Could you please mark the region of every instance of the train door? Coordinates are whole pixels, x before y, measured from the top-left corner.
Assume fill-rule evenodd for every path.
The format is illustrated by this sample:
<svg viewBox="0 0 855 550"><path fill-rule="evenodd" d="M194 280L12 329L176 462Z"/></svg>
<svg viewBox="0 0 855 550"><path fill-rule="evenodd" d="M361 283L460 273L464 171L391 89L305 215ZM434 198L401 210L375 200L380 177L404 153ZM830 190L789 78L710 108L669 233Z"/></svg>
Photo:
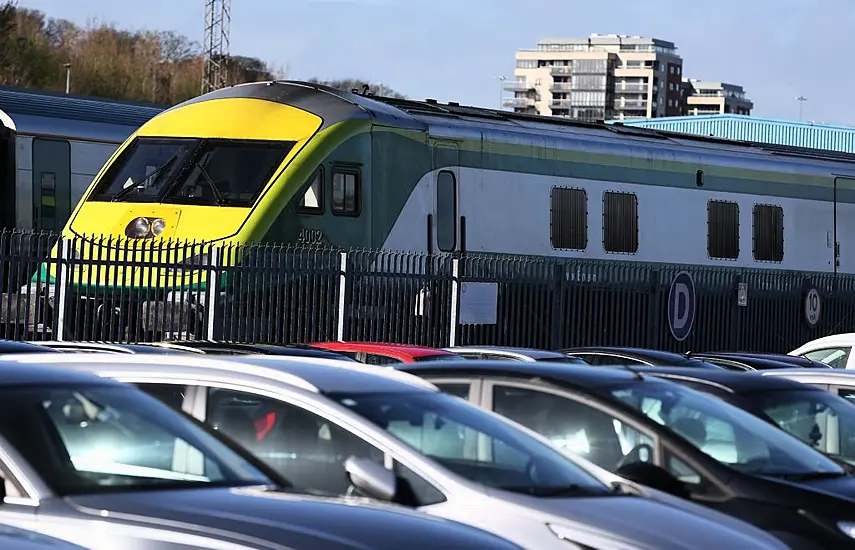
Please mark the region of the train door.
<svg viewBox="0 0 855 550"><path fill-rule="evenodd" d="M71 158L70 143L65 140L34 138L32 144L33 210L33 227L38 230L55 231L61 231L71 214Z"/></svg>
<svg viewBox="0 0 855 550"><path fill-rule="evenodd" d="M452 142L442 142L436 141L433 146L434 175L435 183L433 222L433 240L428 244L438 252L453 252L461 249L461 235L459 229L459 153L457 145Z"/></svg>

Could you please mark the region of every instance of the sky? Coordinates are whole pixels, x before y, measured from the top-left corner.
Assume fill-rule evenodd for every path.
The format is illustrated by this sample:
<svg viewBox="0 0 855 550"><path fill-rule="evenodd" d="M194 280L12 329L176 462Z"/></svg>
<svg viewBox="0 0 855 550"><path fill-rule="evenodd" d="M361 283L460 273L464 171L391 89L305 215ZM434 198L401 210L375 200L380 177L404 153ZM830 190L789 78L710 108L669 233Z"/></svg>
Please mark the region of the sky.
<svg viewBox="0 0 855 550"><path fill-rule="evenodd" d="M742 85L755 105L753 115L796 120L800 117L798 95L808 98L803 104L803 118L821 123L855 126L855 102L842 100L855 90L855 78L848 40L855 25L855 0L717 0L710 2L683 0L231 0L230 53L260 58L292 79L359 78L382 83L414 99L428 98L496 108L501 94L500 76L513 77L515 51L535 48L539 39L613 33L653 37L674 42L683 58L684 76ZM18 5L81 24L106 23L131 30L173 30L201 43L204 31L204 0L18 0Z"/></svg>

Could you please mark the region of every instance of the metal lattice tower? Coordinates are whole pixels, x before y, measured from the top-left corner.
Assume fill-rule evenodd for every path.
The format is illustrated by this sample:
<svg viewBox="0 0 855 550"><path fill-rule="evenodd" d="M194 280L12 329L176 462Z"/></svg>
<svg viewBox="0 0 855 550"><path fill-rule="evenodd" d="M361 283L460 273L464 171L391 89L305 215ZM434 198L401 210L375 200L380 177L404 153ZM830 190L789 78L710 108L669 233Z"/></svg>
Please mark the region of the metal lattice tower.
<svg viewBox="0 0 855 550"><path fill-rule="evenodd" d="M205 63L201 90L202 94L227 86L227 69L226 64L228 59L230 15L230 0L205 0L206 7L205 12Z"/></svg>

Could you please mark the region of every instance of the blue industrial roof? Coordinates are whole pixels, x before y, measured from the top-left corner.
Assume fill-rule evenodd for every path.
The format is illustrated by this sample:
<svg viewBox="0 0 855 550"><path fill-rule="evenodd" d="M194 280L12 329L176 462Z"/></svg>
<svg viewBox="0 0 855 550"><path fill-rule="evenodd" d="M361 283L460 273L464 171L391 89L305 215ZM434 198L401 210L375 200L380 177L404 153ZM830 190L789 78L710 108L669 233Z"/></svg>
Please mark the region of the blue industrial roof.
<svg viewBox="0 0 855 550"><path fill-rule="evenodd" d="M855 153L855 127L824 125L810 123L732 114L670 117L648 119L618 120L608 121L608 124L622 123L627 126L641 127L657 130L715 137L723 139L834 151Z"/></svg>
<svg viewBox="0 0 855 550"><path fill-rule="evenodd" d="M167 108L169 106L77 96L61 93L0 87L0 109L8 114L13 120L17 119L16 115L56 118L87 122L111 124L138 127Z"/></svg>

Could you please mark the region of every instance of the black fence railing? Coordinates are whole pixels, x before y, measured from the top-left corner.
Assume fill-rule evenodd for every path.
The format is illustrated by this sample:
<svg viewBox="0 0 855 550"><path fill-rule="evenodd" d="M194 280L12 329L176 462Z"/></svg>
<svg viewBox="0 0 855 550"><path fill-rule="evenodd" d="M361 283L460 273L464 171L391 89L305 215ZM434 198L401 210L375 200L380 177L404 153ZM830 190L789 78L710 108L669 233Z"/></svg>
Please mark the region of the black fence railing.
<svg viewBox="0 0 855 550"><path fill-rule="evenodd" d="M123 342L200 338L263 343L293 343L330 340L367 340L441 346L467 344L525 346L551 349L581 345L624 345L681 351L722 349L785 352L810 339L831 333L855 331L855 276L746 269L719 268L494 255L436 255L366 250L336 250L266 244L231 246L165 241L131 241L105 237L64 239L49 233L1 232L0 237L0 280L4 286L0 310L0 338L24 340L88 340ZM669 312L669 294L676 275L684 270L692 276L695 303L692 330L683 341L676 340L669 328L669 316L685 317L685 310ZM806 300L810 288L817 294Z"/></svg>

